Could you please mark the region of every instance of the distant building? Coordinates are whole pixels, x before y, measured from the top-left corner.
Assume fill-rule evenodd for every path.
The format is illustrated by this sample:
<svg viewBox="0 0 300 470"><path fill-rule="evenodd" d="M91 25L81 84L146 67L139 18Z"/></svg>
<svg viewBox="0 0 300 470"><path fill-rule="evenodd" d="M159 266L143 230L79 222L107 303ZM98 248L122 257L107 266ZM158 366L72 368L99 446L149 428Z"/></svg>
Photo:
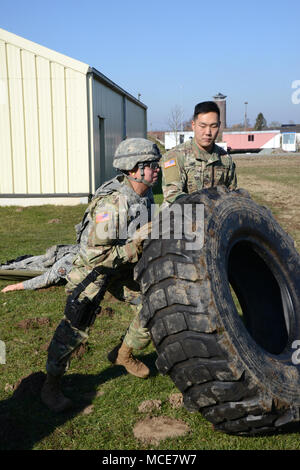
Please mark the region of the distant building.
<svg viewBox="0 0 300 470"><path fill-rule="evenodd" d="M0 30L0 150L1 162L0 185L0 205L78 204L87 202L89 197L102 182L116 174L112 164L114 153L117 146L125 137L146 137L147 129L147 106L121 88L93 67L1 29Z"/></svg>
<svg viewBox="0 0 300 470"><path fill-rule="evenodd" d="M282 138L281 142L282 148L283 150L288 151L297 151L300 147L300 124L293 124L295 125L287 124L288 125L283 124L280 129Z"/></svg>
<svg viewBox="0 0 300 470"><path fill-rule="evenodd" d="M224 131L222 136L223 142L227 142L227 147L229 147L233 150L248 150L257 151L264 148L280 148L281 137L280 130L251 131L232 131Z"/></svg>
<svg viewBox="0 0 300 470"><path fill-rule="evenodd" d="M234 131L234 132L226 130L223 133L223 142L226 142L228 147L235 151L243 151L248 150L253 152L262 150L263 149L281 149L285 151L294 152L300 147L300 125L283 125L278 129L267 129L259 131Z"/></svg>
<svg viewBox="0 0 300 470"><path fill-rule="evenodd" d="M173 132L166 132L165 135L165 150L169 150L177 145L181 144L190 140L194 138L194 132L192 131L178 131L177 133ZM227 150L227 143L225 142L217 142L217 146L218 145L226 150Z"/></svg>
<svg viewBox="0 0 300 470"><path fill-rule="evenodd" d="M220 125L219 138L222 134L223 130L227 127L226 118L226 98L228 97L220 93L219 93L213 97L214 99L214 101L218 106L220 110L220 119L221 123Z"/></svg>
<svg viewBox="0 0 300 470"><path fill-rule="evenodd" d="M191 131L179 131L175 132L173 131L171 132L165 132L165 139L164 137L165 145L165 149L168 150L193 138L195 132Z"/></svg>

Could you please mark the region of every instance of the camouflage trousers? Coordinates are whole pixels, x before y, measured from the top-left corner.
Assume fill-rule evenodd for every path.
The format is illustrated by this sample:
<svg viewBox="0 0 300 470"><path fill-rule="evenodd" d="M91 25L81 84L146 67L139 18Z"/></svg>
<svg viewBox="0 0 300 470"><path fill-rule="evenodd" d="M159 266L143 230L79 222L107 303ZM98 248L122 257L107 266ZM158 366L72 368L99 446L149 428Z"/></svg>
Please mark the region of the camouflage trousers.
<svg viewBox="0 0 300 470"><path fill-rule="evenodd" d="M149 343L151 338L148 329L140 327L139 314L142 306L141 301L141 297L138 284L133 281L133 276L132 267L126 268L118 270L118 274L111 277L106 289L110 293L119 300L123 301L129 304L134 313L134 317L125 333L124 341L127 346L138 350L144 349ZM48 349L48 357L46 365L47 372L54 376L63 375L68 368L70 363L71 356L78 347L87 341L89 337L90 327L79 329L72 325L70 320L64 316L57 328ZM68 282L66 288L66 293L71 294L76 287L84 280L92 270L82 266L73 268L67 277ZM92 300L98 293L104 276L101 274L81 292L78 298L81 301L85 298Z"/></svg>

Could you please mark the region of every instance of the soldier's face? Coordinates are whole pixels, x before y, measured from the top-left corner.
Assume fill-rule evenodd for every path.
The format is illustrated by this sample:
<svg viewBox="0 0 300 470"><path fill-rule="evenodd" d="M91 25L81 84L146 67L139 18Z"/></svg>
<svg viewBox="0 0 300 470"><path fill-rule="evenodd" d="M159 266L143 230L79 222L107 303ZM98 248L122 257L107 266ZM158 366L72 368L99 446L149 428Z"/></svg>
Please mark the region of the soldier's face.
<svg viewBox="0 0 300 470"><path fill-rule="evenodd" d="M217 113L213 112L208 112L210 113L198 114L196 119L192 123L192 128L194 132L194 137L195 141L199 148L207 151L211 149L218 134L220 124Z"/></svg>
<svg viewBox="0 0 300 470"><path fill-rule="evenodd" d="M160 169L159 167L154 169L152 169L148 166L145 166L144 169L144 180L148 182L149 183L154 184L157 182ZM140 170L138 170L138 176L140 179Z"/></svg>

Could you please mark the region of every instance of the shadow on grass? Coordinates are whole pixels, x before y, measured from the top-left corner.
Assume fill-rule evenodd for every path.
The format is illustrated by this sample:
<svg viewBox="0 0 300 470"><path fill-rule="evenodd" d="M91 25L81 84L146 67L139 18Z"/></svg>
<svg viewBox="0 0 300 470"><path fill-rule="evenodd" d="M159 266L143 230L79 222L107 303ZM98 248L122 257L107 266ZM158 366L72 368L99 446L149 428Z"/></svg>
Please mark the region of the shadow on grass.
<svg viewBox="0 0 300 470"><path fill-rule="evenodd" d="M86 407L90 405L98 392L98 387L104 383L117 378L128 373L122 366L115 366L106 368L96 375L88 374L73 374L69 373L64 376L62 382L62 388L64 391L71 390L74 397L74 407L66 412L57 414L53 413L41 402L40 397L41 388L46 377L43 372L39 372L33 373L22 379L9 399L0 402L0 450L29 450L33 448L36 443L52 433L55 429L71 420L83 411ZM149 367L151 376L157 375L157 370L155 366L156 353L152 353L142 356L143 362Z"/></svg>

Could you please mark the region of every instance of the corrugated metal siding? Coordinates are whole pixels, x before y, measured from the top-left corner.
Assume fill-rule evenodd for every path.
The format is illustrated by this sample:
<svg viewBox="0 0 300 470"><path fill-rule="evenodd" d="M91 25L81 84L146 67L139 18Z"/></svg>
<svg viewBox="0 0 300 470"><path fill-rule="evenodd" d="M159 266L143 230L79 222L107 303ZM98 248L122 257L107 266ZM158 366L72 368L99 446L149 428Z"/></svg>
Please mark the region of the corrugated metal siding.
<svg viewBox="0 0 300 470"><path fill-rule="evenodd" d="M147 132L146 115L146 111L144 108L140 107L131 101L126 98L126 134L128 138L141 137L146 138Z"/></svg>
<svg viewBox="0 0 300 470"><path fill-rule="evenodd" d="M38 45L0 30L0 141L1 163L0 194L16 194L89 193L89 167L86 74L87 66L82 63L82 71L74 70L68 66L78 63L66 57L66 64L53 61L64 56L41 47L38 55ZM16 37L23 44L13 44L12 40ZM49 51L49 57L45 56Z"/></svg>
<svg viewBox="0 0 300 470"><path fill-rule="evenodd" d="M104 181L116 175L116 173L112 165L113 158L115 150L118 145L124 137L123 120L123 97L95 79L93 81L93 125L94 147L94 153L95 189ZM104 119L105 153L105 163L103 166L103 160L100 154L101 150L100 133L100 118Z"/></svg>

